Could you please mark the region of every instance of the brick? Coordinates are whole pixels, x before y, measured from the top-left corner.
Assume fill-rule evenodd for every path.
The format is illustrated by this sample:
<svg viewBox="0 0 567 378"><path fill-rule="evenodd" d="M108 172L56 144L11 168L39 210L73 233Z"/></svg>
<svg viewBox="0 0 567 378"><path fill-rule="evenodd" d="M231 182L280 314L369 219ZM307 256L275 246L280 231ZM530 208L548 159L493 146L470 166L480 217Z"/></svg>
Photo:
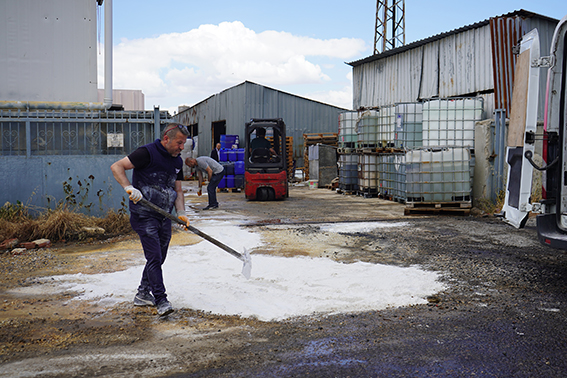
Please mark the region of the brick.
<svg viewBox="0 0 567 378"><path fill-rule="evenodd" d="M24 243L19 243L17 247L19 248L32 249L36 248L36 244L32 242L22 242Z"/></svg>
<svg viewBox="0 0 567 378"><path fill-rule="evenodd" d="M25 248L16 248L11 251L12 256L13 255L19 255L23 254L28 250Z"/></svg>
<svg viewBox="0 0 567 378"><path fill-rule="evenodd" d="M49 248L51 245L51 241L48 239L37 239L39 240L34 240L33 243L37 246L34 248Z"/></svg>
<svg viewBox="0 0 567 378"><path fill-rule="evenodd" d="M14 248L19 242L19 240L15 238L10 238L12 239L7 239L0 243L0 250L5 250Z"/></svg>

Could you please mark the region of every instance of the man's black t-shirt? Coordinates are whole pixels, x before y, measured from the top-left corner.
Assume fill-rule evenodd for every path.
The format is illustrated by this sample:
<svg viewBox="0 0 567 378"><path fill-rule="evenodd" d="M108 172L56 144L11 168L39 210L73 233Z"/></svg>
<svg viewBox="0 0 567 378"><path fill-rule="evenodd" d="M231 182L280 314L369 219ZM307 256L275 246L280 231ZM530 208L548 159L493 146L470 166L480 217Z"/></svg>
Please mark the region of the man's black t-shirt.
<svg viewBox="0 0 567 378"><path fill-rule="evenodd" d="M136 169L142 169L146 167L150 164L150 153L146 147L141 147L132 152L128 157L129 159ZM181 181L184 179L183 170L180 171L177 175L176 180Z"/></svg>

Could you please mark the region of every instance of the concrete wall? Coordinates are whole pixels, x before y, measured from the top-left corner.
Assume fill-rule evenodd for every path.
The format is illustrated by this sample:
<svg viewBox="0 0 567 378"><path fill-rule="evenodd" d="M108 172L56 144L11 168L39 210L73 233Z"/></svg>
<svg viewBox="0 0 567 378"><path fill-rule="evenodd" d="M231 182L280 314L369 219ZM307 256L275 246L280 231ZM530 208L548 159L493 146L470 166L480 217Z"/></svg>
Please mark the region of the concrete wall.
<svg viewBox="0 0 567 378"><path fill-rule="evenodd" d="M499 190L494 188L504 188L505 191L507 176L507 164L504 164L504 171L501 178L501 182L493 182L499 179L495 176L494 161L495 156L494 143L494 120L486 120L477 123L475 126L475 160L473 184L473 202L483 198L495 198L495 196L491 196L490 190ZM532 181L532 202L536 202L541 199L542 189L542 172L534 169ZM539 166L544 166L542 156L543 140L536 140L535 147L534 162ZM543 124L538 122L536 135L543 135Z"/></svg>
<svg viewBox="0 0 567 378"><path fill-rule="evenodd" d="M0 182L0 206L7 202L15 203L17 201L41 209L56 207L58 200L62 200L71 193L75 196L76 204L83 203L77 207L81 212L91 215L102 215L110 209L121 209L121 201L125 200L127 206L127 197L122 187L115 181L109 166L123 156L44 156L24 158L16 156L0 156L0 163L2 178ZM71 189L66 192L63 187Z"/></svg>
<svg viewBox="0 0 567 378"><path fill-rule="evenodd" d="M1 0L0 5L0 79L0 101L97 102L97 21L96 0Z"/></svg>

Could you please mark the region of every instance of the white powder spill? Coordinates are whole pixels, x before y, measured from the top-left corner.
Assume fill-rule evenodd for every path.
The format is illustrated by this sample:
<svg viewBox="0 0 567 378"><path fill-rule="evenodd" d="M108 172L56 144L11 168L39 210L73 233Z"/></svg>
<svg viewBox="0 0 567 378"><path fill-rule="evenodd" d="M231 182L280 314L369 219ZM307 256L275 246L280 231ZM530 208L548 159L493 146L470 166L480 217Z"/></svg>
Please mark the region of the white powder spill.
<svg viewBox="0 0 567 378"><path fill-rule="evenodd" d="M163 270L168 297L174 307L201 310L218 314L252 317L267 321L321 313L327 314L356 312L416 304L427 303L426 297L446 288L438 280L440 274L415 267L399 267L361 262L346 264L323 258L295 257L291 258L252 254L252 277L248 280L240 273L244 263L205 240L195 245L171 247ZM143 269L141 265L114 273L87 275L82 274L51 277L46 280L66 289L81 292L77 299L95 301L104 306L133 299ZM238 251L263 245L260 235L240 228L227 222L211 221L194 226ZM388 225L387 222L329 225L326 232L358 232Z"/></svg>
<svg viewBox="0 0 567 378"><path fill-rule="evenodd" d="M335 223L321 224L320 227L321 231L324 231L338 233L347 233L364 232L368 232L380 228L403 227L409 226L409 223L405 222L396 222L392 223L382 222L355 222L351 223Z"/></svg>

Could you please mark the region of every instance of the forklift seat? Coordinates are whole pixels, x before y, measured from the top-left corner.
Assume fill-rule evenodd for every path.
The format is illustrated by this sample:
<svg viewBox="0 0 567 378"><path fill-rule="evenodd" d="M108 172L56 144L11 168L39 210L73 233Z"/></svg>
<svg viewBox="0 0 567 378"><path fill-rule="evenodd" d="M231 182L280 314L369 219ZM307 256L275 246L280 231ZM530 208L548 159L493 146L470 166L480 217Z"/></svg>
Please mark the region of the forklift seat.
<svg viewBox="0 0 567 378"><path fill-rule="evenodd" d="M250 159L251 164L252 163L267 163L270 158L270 153L269 149L265 148L257 148L252 151Z"/></svg>

